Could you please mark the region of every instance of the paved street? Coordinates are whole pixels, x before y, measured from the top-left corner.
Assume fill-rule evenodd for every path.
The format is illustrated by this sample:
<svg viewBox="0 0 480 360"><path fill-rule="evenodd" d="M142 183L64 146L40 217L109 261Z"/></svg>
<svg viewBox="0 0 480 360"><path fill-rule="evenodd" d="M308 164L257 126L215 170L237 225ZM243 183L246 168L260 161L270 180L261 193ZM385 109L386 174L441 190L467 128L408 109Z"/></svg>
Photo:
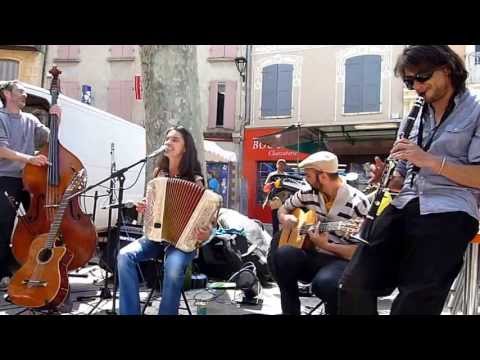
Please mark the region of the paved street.
<svg viewBox="0 0 480 360"><path fill-rule="evenodd" d="M257 314L272 315L281 314L280 293L277 283L270 283L268 287L263 287L259 296L263 303L256 305L250 305L238 304L242 299L243 292L239 290L215 290L197 289L186 291L185 294L193 316L197 314L197 302L207 302L207 315L240 315ZM94 257L88 265L71 273L69 279L71 290L70 300L61 311L61 315L111 315L113 304L112 298L100 299L98 296L104 287L105 272L98 264L98 258ZM6 293L0 290L0 315L40 315L46 312L32 312L5 301ZM379 315L388 315L394 298L397 294L396 290L391 296L379 299L378 305ZM302 313L307 315L320 301L314 296L301 297ZM152 300L145 310L145 315L156 315L158 311L160 297L159 292L155 291L152 296ZM140 296L143 308L151 290L145 282L141 287ZM180 315L189 315L182 299L180 307ZM113 281L111 277L108 282L109 293L113 294ZM450 315L448 300L442 314ZM312 313L316 315L322 314L323 306ZM265 224L265 229L271 233L271 224ZM117 297L115 307L117 312L119 303Z"/></svg>
<svg viewBox="0 0 480 360"><path fill-rule="evenodd" d="M200 289L186 291L186 295L192 314L196 315L197 311L196 301L207 301L207 315L237 315L258 314L273 315L281 313L279 288L273 282L268 288L263 288L259 297L263 300L263 304L254 306L236 304L242 297L242 292L237 290L216 290L208 291ZM107 315L112 308L112 299L105 299L94 309L99 302L99 298L81 298L85 297L94 296L99 293L103 286L104 270L96 265L89 265L72 274L87 277L80 277L74 276L70 277L71 291L71 309L64 309L63 315L86 315L93 310L92 315ZM0 305L0 315L14 315L20 313L24 315L32 315L31 311L22 312L24 309L14 305L4 300L4 292L0 292L1 296ZM318 302L318 298L312 297L301 297L302 312L307 314ZM389 297L379 300L379 314L388 315L393 298L396 293ZM146 308L145 315L151 315L157 314L159 305L159 294L155 291L151 305ZM143 286L141 290L141 297L142 301L146 300L151 290ZM189 315L182 300L180 315ZM442 314L449 314L448 308ZM118 298L115 305L118 311ZM313 314L319 314L318 310ZM38 312L34 314L43 314Z"/></svg>
<svg viewBox="0 0 480 360"><path fill-rule="evenodd" d="M259 297L263 303L256 305L246 305L237 303L242 300L243 291L238 290L215 290L197 289L186 291L185 294L193 316L197 314L197 302L207 302L207 315L240 315L257 314L272 315L281 314L280 295L279 289L276 283L270 283L268 287L263 287ZM88 265L76 271L72 272L69 278L71 289L70 300L62 310L61 315L111 315L113 302L111 298L100 300L98 296L104 287L105 271L98 265L98 258L94 257ZM0 290L0 315L40 315L45 312L32 312L5 301L6 293ZM378 305L379 315L388 315L394 298L397 294L396 290L391 296L379 299ZM301 297L302 313L307 314L320 302L315 296ZM159 292L155 291L152 296L152 300L145 310L145 315L156 315L158 311L160 297ZM143 308L151 290L145 282L141 287L140 296ZM182 299L180 307L180 315L189 315ZM109 294L113 293L113 282L111 277L108 282ZM450 315L449 301L441 314ZM313 314L322 314L323 307L319 307ZM265 229L271 234L271 224L265 224ZM115 303L118 312L118 297Z"/></svg>

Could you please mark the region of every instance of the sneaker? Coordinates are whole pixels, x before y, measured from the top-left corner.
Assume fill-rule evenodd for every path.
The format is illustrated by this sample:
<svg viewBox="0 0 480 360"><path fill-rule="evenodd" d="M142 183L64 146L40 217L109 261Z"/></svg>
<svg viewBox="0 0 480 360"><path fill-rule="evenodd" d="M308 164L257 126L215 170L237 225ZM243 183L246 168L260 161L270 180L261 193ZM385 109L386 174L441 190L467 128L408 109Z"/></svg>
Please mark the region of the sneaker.
<svg viewBox="0 0 480 360"><path fill-rule="evenodd" d="M0 290L7 290L8 287L10 283L10 277L6 276L2 278L1 277L0 284Z"/></svg>

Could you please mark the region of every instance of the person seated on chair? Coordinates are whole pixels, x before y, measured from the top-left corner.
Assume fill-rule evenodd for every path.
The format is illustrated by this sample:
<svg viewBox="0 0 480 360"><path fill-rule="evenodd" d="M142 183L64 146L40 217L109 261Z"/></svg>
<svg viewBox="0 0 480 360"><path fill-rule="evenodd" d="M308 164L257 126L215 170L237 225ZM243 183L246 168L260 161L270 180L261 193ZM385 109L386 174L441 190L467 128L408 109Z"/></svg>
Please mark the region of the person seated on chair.
<svg viewBox="0 0 480 360"><path fill-rule="evenodd" d="M120 249L117 259L118 264L120 315L140 315L139 281L137 271L137 266L139 262L157 258L165 247L163 243L152 241L145 236ZM154 172L154 176L163 176L179 178L193 182L203 187L204 182L199 161L197 157L197 151L191 134L182 125L167 129L165 143L167 149L160 159ZM161 302L159 309L159 315L177 315L186 271L196 254L196 250L188 253L169 245L165 250L164 273ZM206 241L211 235L213 226L209 226L195 229L195 235L199 241ZM137 212L145 213L146 203L144 199L137 204Z"/></svg>
<svg viewBox="0 0 480 360"><path fill-rule="evenodd" d="M315 248L307 250L286 245L279 247L272 256L276 270L276 279L280 289L282 313L300 315L300 306L298 281L312 283L312 292L324 302L327 314L337 314L337 296L338 282L344 270L356 249L357 245L348 242L333 232L329 233L309 229L308 235ZM284 230L292 227L298 222L297 218L291 213L295 208L306 208L315 212L319 222L343 221L363 217L367 214L369 206L368 200L364 194L346 183L338 174L338 160L335 154L326 151L322 151L311 155L301 162L298 166L305 169L305 177L312 189L298 191L286 200L278 213L280 222Z"/></svg>

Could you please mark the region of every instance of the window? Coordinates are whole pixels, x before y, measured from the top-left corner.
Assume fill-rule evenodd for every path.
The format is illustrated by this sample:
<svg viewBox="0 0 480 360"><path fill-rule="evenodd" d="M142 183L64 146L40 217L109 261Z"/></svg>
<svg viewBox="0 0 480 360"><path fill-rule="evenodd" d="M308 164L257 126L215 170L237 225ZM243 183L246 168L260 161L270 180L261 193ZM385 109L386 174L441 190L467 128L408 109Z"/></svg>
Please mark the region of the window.
<svg viewBox="0 0 480 360"><path fill-rule="evenodd" d="M134 93L133 81L129 80L111 80L108 87L108 112L116 115L124 119L131 121L132 116Z"/></svg>
<svg viewBox="0 0 480 360"><path fill-rule="evenodd" d="M209 109L208 128L216 128L235 129L235 120L237 81L210 81L209 98Z"/></svg>
<svg viewBox="0 0 480 360"><path fill-rule="evenodd" d="M70 97L76 100L80 100L81 98L81 94L79 81L71 80L66 80L62 79L60 83L61 87L61 93L66 96Z"/></svg>
<svg viewBox="0 0 480 360"><path fill-rule="evenodd" d="M0 80L2 80L6 81L18 79L19 69L19 62L14 60L0 60Z"/></svg>
<svg viewBox="0 0 480 360"><path fill-rule="evenodd" d="M80 53L80 46L78 45L58 45L57 50L57 56L54 61L79 61Z"/></svg>
<svg viewBox="0 0 480 360"><path fill-rule="evenodd" d="M135 47L132 45L111 45L110 49L110 59L108 60L134 60L135 58Z"/></svg>
<svg viewBox="0 0 480 360"><path fill-rule="evenodd" d="M225 94L225 89L226 87L224 83L218 83L217 90L217 109L216 126L219 127L223 127L224 123L224 114Z"/></svg>
<svg viewBox="0 0 480 360"><path fill-rule="evenodd" d="M230 172L228 163L218 162L207 162L206 166L207 170L207 179L206 184L209 189L217 193L222 196L223 200L222 207L228 207L229 192Z"/></svg>
<svg viewBox="0 0 480 360"><path fill-rule="evenodd" d="M266 179L269 173L276 170L276 162L257 162L257 170L256 193L256 205L262 205L265 199L266 195L263 191L263 187Z"/></svg>
<svg viewBox="0 0 480 360"><path fill-rule="evenodd" d="M380 110L381 65L381 56L377 55L363 55L347 59L345 65L345 90L344 113L379 112Z"/></svg>
<svg viewBox="0 0 480 360"><path fill-rule="evenodd" d="M475 65L476 65L480 64L480 45L475 45Z"/></svg>
<svg viewBox="0 0 480 360"><path fill-rule="evenodd" d="M272 162L257 162L257 170L256 193L256 205L262 205L265 199L266 195L263 190L264 185L267 177L269 173L276 170L276 161ZM287 162L287 166L285 171L290 174L295 174L303 176L303 172L300 173L297 166L297 162Z"/></svg>
<svg viewBox="0 0 480 360"><path fill-rule="evenodd" d="M262 74L262 88L261 113L262 117L281 116L290 116L292 108L292 87L293 65L289 64L274 64L264 68Z"/></svg>
<svg viewBox="0 0 480 360"><path fill-rule="evenodd" d="M211 45L209 51L209 58L215 59L216 58L222 58L233 59L238 56L237 55L238 47L237 45Z"/></svg>

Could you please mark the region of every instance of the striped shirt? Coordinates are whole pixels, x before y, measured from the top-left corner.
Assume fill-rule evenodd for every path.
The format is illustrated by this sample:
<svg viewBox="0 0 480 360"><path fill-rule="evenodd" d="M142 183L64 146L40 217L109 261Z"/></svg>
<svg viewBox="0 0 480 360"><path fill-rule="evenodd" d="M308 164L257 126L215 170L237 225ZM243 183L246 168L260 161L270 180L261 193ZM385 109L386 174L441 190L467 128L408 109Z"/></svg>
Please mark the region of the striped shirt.
<svg viewBox="0 0 480 360"><path fill-rule="evenodd" d="M342 186L338 189L336 197L331 208L327 210L323 196L316 190L312 188L298 191L286 200L283 206L289 213L296 208L306 208L315 211L317 218L320 222L333 221L344 221L355 218L364 217L367 215L370 204L365 194L342 181ZM350 244L332 232L329 235L329 240L342 244Z"/></svg>

